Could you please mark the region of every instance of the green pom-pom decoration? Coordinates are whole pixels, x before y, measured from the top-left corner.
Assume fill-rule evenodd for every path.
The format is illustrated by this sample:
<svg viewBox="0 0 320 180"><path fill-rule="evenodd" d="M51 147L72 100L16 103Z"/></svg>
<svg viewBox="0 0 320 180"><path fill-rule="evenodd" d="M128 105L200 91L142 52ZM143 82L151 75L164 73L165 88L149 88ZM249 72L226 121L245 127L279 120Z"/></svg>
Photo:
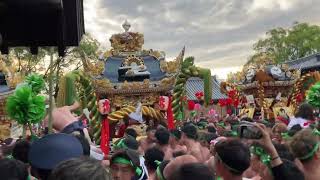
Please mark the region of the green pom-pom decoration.
<svg viewBox="0 0 320 180"><path fill-rule="evenodd" d="M26 83L31 87L33 93L35 94L39 94L43 89L45 86L45 82L42 76L37 74L35 74L33 73L26 77L25 82Z"/></svg>
<svg viewBox="0 0 320 180"><path fill-rule="evenodd" d="M318 82L310 88L307 92L307 96L306 98L308 103L317 108L320 108L320 82Z"/></svg>
<svg viewBox="0 0 320 180"><path fill-rule="evenodd" d="M10 118L14 119L15 120L20 124L24 125L28 124L32 124L40 122L44 117L46 112L45 105L45 98L42 96L37 96L33 94L31 87L30 87L26 85L18 88L13 95L9 96L6 103L6 111Z"/></svg>
<svg viewBox="0 0 320 180"><path fill-rule="evenodd" d="M266 165L269 166L271 161L271 156L268 154L267 153L262 147L255 146L251 146L250 149L251 153L252 153L258 156L259 157L261 162Z"/></svg>

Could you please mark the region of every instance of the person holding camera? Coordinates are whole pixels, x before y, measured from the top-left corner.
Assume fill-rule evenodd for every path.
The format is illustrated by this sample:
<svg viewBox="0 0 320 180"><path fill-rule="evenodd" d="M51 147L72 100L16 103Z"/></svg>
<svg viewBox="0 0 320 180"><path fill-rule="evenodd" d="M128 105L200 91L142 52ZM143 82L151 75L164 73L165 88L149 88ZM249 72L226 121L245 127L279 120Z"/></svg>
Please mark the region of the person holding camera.
<svg viewBox="0 0 320 180"><path fill-rule="evenodd" d="M262 136L260 139L253 140L254 143L256 143L264 149L270 156L270 161L269 168L271 169L272 175L274 180L289 180L293 179L298 180L304 180L305 178L303 172L299 169L297 165L292 162L288 160L282 159L279 155L273 143L265 125L256 123L253 125L261 132Z"/></svg>
<svg viewBox="0 0 320 180"><path fill-rule="evenodd" d="M308 128L300 131L296 134L290 142L290 148L296 158L297 157L301 162L303 167L302 168L306 179L311 180L316 180L320 179L320 153L319 146L320 144L318 130L316 129L313 130Z"/></svg>

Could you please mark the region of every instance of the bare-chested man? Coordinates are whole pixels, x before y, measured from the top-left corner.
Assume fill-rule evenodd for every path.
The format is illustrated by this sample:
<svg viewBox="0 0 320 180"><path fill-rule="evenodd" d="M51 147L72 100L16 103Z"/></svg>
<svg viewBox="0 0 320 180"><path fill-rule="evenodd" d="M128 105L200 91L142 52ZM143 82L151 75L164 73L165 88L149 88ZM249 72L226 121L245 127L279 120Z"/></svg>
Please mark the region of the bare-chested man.
<svg viewBox="0 0 320 180"><path fill-rule="evenodd" d="M58 108L54 107L52 113L52 125L53 127L56 131L61 132L65 127L74 122L78 121L78 118L74 116L72 112L80 107L80 103L76 102L74 104L70 106L66 106L60 107ZM48 118L47 116L44 122L45 122L45 126L47 126L48 120L47 122Z"/></svg>
<svg viewBox="0 0 320 180"><path fill-rule="evenodd" d="M186 146L182 145L180 145L181 133L180 131L176 129L172 129L171 131L170 129L170 136L169 143L171 148L173 152L173 157L174 155L175 154L185 154L187 153L187 149Z"/></svg>
<svg viewBox="0 0 320 180"><path fill-rule="evenodd" d="M150 148L155 146L156 144L155 145L156 140L155 135L156 129L153 128L149 126L146 130L146 133L147 137L143 139L142 138L139 142L140 144L140 148L141 148L143 152L147 152L145 151Z"/></svg>
<svg viewBox="0 0 320 180"><path fill-rule="evenodd" d="M88 141L91 146L91 149L92 153L100 154L101 157L102 151L98 148L96 148L94 144L91 140L87 129L81 125L79 121L79 117L76 117L72 112L80 108L80 104L76 101L73 105L60 107L58 108L54 107L52 113L52 124L53 128L56 132L60 132L70 134L74 131L82 131L84 136ZM44 120L45 126L49 125L48 124L48 117Z"/></svg>
<svg viewBox="0 0 320 180"><path fill-rule="evenodd" d="M155 133L155 135L157 142L157 147L165 154L164 156L164 160L171 160L173 156L172 155L172 150L169 144L169 142L170 134L168 130L163 128L158 128Z"/></svg>
<svg viewBox="0 0 320 180"><path fill-rule="evenodd" d="M163 174L165 178L166 179L170 179L170 178L176 170L180 167L185 164L196 163L197 161L197 160L194 156L190 155L184 155L177 157L169 162L169 163L165 168Z"/></svg>
<svg viewBox="0 0 320 180"><path fill-rule="evenodd" d="M210 157L210 152L208 148L201 146L202 145L198 142L197 141L198 134L197 129L194 125L190 124L186 125L182 128L182 136L181 140L184 145L186 145L187 149L187 153L194 156L199 162L203 162L207 161Z"/></svg>

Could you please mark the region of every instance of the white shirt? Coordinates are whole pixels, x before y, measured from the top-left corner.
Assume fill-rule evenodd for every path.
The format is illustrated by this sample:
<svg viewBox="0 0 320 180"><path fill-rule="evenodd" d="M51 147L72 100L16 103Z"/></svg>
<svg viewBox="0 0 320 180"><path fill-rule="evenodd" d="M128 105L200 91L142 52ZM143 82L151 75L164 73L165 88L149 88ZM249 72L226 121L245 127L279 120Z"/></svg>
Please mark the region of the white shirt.
<svg viewBox="0 0 320 180"><path fill-rule="evenodd" d="M303 128L305 128L309 126L310 125L305 126L303 125L309 121L300 117L294 118L296 117L291 118L289 123L287 127L288 130L292 128L293 126L298 124Z"/></svg>

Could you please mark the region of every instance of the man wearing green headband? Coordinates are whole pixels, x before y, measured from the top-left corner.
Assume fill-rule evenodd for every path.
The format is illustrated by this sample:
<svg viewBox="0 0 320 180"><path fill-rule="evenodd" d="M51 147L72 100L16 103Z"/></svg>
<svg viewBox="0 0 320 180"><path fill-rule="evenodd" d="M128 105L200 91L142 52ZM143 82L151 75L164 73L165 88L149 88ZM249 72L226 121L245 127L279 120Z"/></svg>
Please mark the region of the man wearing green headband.
<svg viewBox="0 0 320 180"><path fill-rule="evenodd" d="M302 172L301 172L295 164L287 160L286 159L282 160L277 151L277 150L273 144L270 136L265 125L256 123L255 126L260 130L262 134L262 138L258 140L254 140L253 142L257 143L259 147L263 148L264 153L260 150L256 149L255 153L260 154L260 158L270 169L272 173L273 179L278 180L276 179L283 180L290 180L292 179L297 180L301 180L305 179ZM269 157L266 156L267 153ZM318 179L320 178L316 178L314 179ZM306 176L306 171L305 174ZM310 178L305 178L308 179Z"/></svg>
<svg viewBox="0 0 320 180"><path fill-rule="evenodd" d="M300 131L294 136L293 137L290 143L290 147L295 157L297 157L301 162L303 166L304 176L305 174L305 179L316 180L320 179L320 147L319 134L317 129L312 130L308 128Z"/></svg>
<svg viewBox="0 0 320 180"><path fill-rule="evenodd" d="M133 150L127 149L118 152L112 156L110 164L111 172L113 180L130 180L134 179L139 180L147 179L147 177L146 173L141 166L139 156L139 154Z"/></svg>
<svg viewBox="0 0 320 180"><path fill-rule="evenodd" d="M131 161L126 158L122 157L116 157L118 158L114 158L111 165L111 170L112 176L114 180L131 180L131 178L135 176L134 168L132 164L131 165Z"/></svg>

